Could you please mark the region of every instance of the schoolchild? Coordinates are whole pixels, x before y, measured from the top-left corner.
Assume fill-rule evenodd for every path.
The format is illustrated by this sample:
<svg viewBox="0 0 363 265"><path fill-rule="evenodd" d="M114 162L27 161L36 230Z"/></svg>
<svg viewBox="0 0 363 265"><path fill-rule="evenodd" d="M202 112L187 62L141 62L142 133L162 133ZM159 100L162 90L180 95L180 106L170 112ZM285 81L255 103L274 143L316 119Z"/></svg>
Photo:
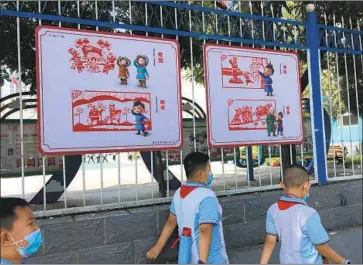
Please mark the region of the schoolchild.
<svg viewBox="0 0 363 265"><path fill-rule="evenodd" d="M1 241L1 264L21 264L24 259L29 257L37 252L41 248L42 242L42 235L29 204L24 200L20 198L0 198L0 211L1 233L0 239Z"/></svg>
<svg viewBox="0 0 363 265"><path fill-rule="evenodd" d="M285 167L283 177L282 187L286 193L275 203L268 209L266 221L266 238L260 262L262 264L268 264L278 239L281 241L280 260L281 264L323 264L323 257L336 264L350 264L350 261L342 257L328 246L329 237L321 222L320 216L316 210L308 206L306 201L309 195L310 186L308 172L303 167L296 165L291 166Z"/></svg>
<svg viewBox="0 0 363 265"><path fill-rule="evenodd" d="M184 162L184 166L187 179L186 183L177 190L174 196L171 204L169 217L155 246L147 252L147 257L151 260L155 260L161 252L177 225L179 229L179 236L183 236L183 231L190 231L190 245L187 246L180 241L179 252L179 263L204 264L204 263L213 264L228 264L229 262L225 246L222 223L222 209L218 202L217 196L210 187L214 177L212 173L208 155L198 152L192 152L185 157Z"/></svg>

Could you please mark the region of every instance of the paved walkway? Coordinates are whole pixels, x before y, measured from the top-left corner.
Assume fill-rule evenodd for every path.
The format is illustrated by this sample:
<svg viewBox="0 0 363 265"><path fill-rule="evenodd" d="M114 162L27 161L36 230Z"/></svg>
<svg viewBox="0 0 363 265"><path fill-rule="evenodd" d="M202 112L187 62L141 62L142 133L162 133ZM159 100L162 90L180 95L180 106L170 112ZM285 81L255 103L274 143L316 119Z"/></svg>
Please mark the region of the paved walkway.
<svg viewBox="0 0 363 265"><path fill-rule="evenodd" d="M331 240L329 244L335 250L341 255L346 258L351 260L352 264L362 264L363 260L362 255L362 227L355 227L344 230L332 232L329 233ZM262 245L259 246L251 247L244 249L233 250L229 252L230 263L235 264L237 263L242 264L258 264L262 250ZM270 264L279 264L279 244L273 254Z"/></svg>

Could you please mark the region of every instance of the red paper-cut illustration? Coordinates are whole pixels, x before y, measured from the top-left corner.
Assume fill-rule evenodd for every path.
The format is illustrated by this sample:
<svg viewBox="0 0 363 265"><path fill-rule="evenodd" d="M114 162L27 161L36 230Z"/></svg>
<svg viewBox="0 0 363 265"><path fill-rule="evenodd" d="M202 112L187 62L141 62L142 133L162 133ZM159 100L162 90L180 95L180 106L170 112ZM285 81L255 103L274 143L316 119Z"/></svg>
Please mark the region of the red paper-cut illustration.
<svg viewBox="0 0 363 265"><path fill-rule="evenodd" d="M222 84L222 88L235 88L258 89L263 89L263 80L259 74L259 70L267 65L267 58L251 57L247 56L227 55L221 55L221 62Z"/></svg>
<svg viewBox="0 0 363 265"><path fill-rule="evenodd" d="M71 60L71 69L79 72L80 73L85 70L92 73L103 73L108 74L108 72L114 70L115 66L116 59L115 55L111 52L111 45L108 41L100 39L97 43L92 43L86 38L76 39L74 48L69 48L68 52L72 55Z"/></svg>
<svg viewBox="0 0 363 265"><path fill-rule="evenodd" d="M141 103L144 107L142 114L146 118L142 121L148 133L152 130L151 113L151 106L150 93L138 92L126 92L104 91L96 91L88 90L75 93L76 90L72 92L72 101L73 131L76 132L105 131L137 131L136 126L140 121L136 122L132 117L132 111L136 102Z"/></svg>
<svg viewBox="0 0 363 265"><path fill-rule="evenodd" d="M258 100L228 99L228 118L229 130L267 130L266 117L272 109L276 109L276 104L275 100Z"/></svg>
<svg viewBox="0 0 363 265"><path fill-rule="evenodd" d="M35 163L36 163L35 159L31 158L30 158L26 160L26 167L35 167Z"/></svg>
<svg viewBox="0 0 363 265"><path fill-rule="evenodd" d="M56 161L55 157L49 157L47 158L48 162L48 166L55 166L56 165Z"/></svg>

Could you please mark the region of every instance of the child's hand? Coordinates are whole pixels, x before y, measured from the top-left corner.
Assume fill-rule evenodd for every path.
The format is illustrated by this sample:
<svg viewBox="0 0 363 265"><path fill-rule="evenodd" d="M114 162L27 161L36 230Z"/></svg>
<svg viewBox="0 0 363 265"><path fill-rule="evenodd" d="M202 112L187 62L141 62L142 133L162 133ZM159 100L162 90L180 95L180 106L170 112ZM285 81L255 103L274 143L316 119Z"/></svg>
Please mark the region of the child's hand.
<svg viewBox="0 0 363 265"><path fill-rule="evenodd" d="M157 245L156 245L150 249L147 253L146 255L149 260L154 260L158 257L161 252L162 249Z"/></svg>

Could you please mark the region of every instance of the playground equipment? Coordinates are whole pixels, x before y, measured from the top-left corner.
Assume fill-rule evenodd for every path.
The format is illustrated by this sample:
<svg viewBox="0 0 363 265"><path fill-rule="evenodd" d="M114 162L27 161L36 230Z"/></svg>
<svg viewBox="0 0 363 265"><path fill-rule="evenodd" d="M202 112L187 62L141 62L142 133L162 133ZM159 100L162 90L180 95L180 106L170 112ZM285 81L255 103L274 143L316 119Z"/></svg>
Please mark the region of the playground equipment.
<svg viewBox="0 0 363 265"><path fill-rule="evenodd" d="M252 155L253 167L257 167L264 164L265 161L264 146L253 146L252 149ZM250 147L239 147L240 153L241 154L239 158L236 158L235 163L237 167L243 168L247 168L248 161L247 156L247 149Z"/></svg>

